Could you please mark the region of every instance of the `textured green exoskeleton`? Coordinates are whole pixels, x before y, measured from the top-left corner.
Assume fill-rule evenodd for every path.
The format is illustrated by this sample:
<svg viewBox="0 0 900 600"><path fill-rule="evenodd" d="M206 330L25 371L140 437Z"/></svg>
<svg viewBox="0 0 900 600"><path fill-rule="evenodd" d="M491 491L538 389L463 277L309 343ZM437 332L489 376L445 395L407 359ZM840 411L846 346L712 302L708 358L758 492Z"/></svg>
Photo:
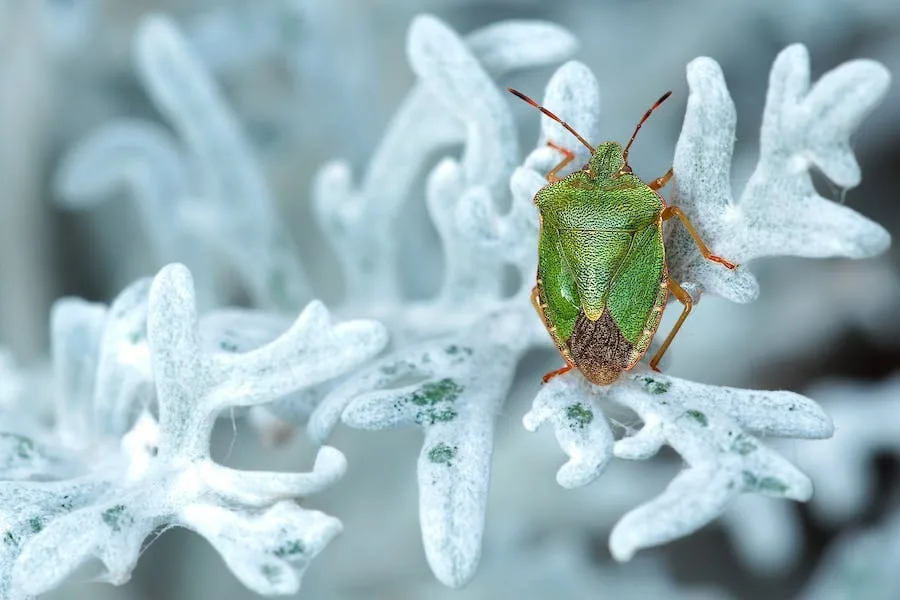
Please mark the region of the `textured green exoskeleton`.
<svg viewBox="0 0 900 600"><path fill-rule="evenodd" d="M677 216L686 225L704 257L733 270L737 266L711 253L678 207L668 207L658 191L672 176L672 170L648 184L635 175L628 163L628 151L644 121L672 92L665 94L644 114L625 149L618 142L605 142L595 149L558 117L523 94L509 90L565 127L592 152L591 160L581 169L561 178L556 174L575 158L571 151L548 142L566 157L546 175L549 183L534 196L541 222L537 279L531 298L567 365L544 376L544 381L577 367L591 383L609 384L635 365L646 352L659 325L669 291L685 306L681 316L650 364L654 369L692 308L692 298L668 276L662 234L662 221Z"/></svg>

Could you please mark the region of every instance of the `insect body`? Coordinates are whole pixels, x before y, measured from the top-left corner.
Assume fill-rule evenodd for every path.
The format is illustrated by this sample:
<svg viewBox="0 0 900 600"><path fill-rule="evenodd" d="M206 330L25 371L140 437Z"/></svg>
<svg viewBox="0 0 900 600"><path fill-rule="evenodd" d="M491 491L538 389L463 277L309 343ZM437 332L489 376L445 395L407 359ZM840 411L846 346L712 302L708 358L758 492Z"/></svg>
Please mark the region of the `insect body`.
<svg viewBox="0 0 900 600"><path fill-rule="evenodd" d="M567 365L544 376L544 381L577 367L591 383L609 384L635 365L646 352L657 329L670 291L683 305L682 314L649 365L655 369L692 308L692 297L668 276L662 233L662 222L678 216L691 235L705 258L735 270L736 265L711 253L681 209L667 205L658 192L673 175L672 170L648 184L635 175L628 163L628 153L640 128L654 110L672 94L668 91L644 114L624 150L618 142L604 142L595 149L570 126L548 110L514 89L508 90L562 125L590 150L592 156L582 169L560 178L557 173L574 159L574 153L551 142L547 143L565 156L547 175L549 183L536 194L534 201L540 211L540 229L537 279L531 299Z"/></svg>

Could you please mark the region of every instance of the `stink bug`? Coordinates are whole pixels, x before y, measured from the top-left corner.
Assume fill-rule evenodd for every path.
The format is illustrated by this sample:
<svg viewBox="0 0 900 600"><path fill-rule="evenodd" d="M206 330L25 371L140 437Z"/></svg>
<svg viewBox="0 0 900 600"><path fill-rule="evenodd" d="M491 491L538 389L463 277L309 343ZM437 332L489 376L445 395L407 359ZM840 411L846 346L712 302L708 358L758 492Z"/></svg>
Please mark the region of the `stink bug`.
<svg viewBox="0 0 900 600"><path fill-rule="evenodd" d="M537 281L531 299L567 365L544 376L544 382L576 367L590 382L603 385L613 383L623 371L632 369L648 349L661 319L670 291L683 305L681 316L649 364L654 370L691 310L693 301L690 295L668 275L662 233L662 222L677 216L689 232L704 257L733 270L738 266L712 253L679 207L668 206L658 191L672 178L673 170L647 184L635 175L628 161L629 150L644 122L672 93L666 92L641 118L624 150L618 142L604 142L596 149L564 121L532 99L510 87L509 91L564 127L592 153L587 165L561 178L557 174L576 157L572 151L548 141L564 158L545 175L549 183L533 198L540 214Z"/></svg>

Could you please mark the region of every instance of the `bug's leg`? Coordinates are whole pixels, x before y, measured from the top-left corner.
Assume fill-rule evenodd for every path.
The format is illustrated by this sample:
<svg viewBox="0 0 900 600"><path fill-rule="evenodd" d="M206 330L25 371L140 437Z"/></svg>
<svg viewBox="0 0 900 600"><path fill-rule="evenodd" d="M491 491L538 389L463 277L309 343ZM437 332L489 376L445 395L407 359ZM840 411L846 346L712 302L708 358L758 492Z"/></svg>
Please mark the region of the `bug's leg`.
<svg viewBox="0 0 900 600"><path fill-rule="evenodd" d="M719 263L732 270L736 269L738 265L712 253L685 214L680 208L673 206L669 206L663 210L661 215L663 220L667 220L673 217L678 217L686 228L697 245L699 250L705 259Z"/></svg>
<svg viewBox="0 0 900 600"><path fill-rule="evenodd" d="M693 299L678 283L671 279L667 279L667 285L669 290L675 297L679 301L683 304L683 310L677 321L659 349L650 361L649 365L655 371L659 371L657 366L666 351L683 324L685 320L690 313L693 305Z"/></svg>
<svg viewBox="0 0 900 600"><path fill-rule="evenodd" d="M566 373L572 370L575 367L572 365L567 363L564 367L550 372L544 375L542 380L545 384L555 377Z"/></svg>
<svg viewBox="0 0 900 600"><path fill-rule="evenodd" d="M547 145L562 153L564 156L563 160L552 169L546 176L547 179L551 184L557 181L561 178L556 174L574 160L575 156L574 152L558 145L551 141L547 141Z"/></svg>
<svg viewBox="0 0 900 600"><path fill-rule="evenodd" d="M648 184L651 189L657 190L665 186L673 176L673 168L670 168L664 175L654 180Z"/></svg>
<svg viewBox="0 0 900 600"><path fill-rule="evenodd" d="M570 362L568 357L561 351L560 352L566 362L566 366L548 373L543 376L543 383L547 383L552 378L565 373L573 369L574 365ZM538 286L534 286L532 290L531 299L534 308L545 324L547 323L540 300L540 294Z"/></svg>

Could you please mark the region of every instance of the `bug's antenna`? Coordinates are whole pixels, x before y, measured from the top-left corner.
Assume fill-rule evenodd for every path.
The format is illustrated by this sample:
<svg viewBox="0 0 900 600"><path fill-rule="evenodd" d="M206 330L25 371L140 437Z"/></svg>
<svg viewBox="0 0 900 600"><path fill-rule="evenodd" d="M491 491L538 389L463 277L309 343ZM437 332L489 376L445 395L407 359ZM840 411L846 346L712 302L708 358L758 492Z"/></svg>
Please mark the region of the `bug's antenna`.
<svg viewBox="0 0 900 600"><path fill-rule="evenodd" d="M508 88L508 91L529 104L538 109L545 115L562 125L565 129L571 133L593 154L596 150L590 144L567 123L563 121L553 113L539 104L531 98L512 88Z"/></svg>
<svg viewBox="0 0 900 600"><path fill-rule="evenodd" d="M643 124L646 122L654 110L658 108L661 104L671 96L672 92L671 89L661 96L646 112L638 123L630 139L623 152L624 163L628 165L628 156L630 148Z"/></svg>

